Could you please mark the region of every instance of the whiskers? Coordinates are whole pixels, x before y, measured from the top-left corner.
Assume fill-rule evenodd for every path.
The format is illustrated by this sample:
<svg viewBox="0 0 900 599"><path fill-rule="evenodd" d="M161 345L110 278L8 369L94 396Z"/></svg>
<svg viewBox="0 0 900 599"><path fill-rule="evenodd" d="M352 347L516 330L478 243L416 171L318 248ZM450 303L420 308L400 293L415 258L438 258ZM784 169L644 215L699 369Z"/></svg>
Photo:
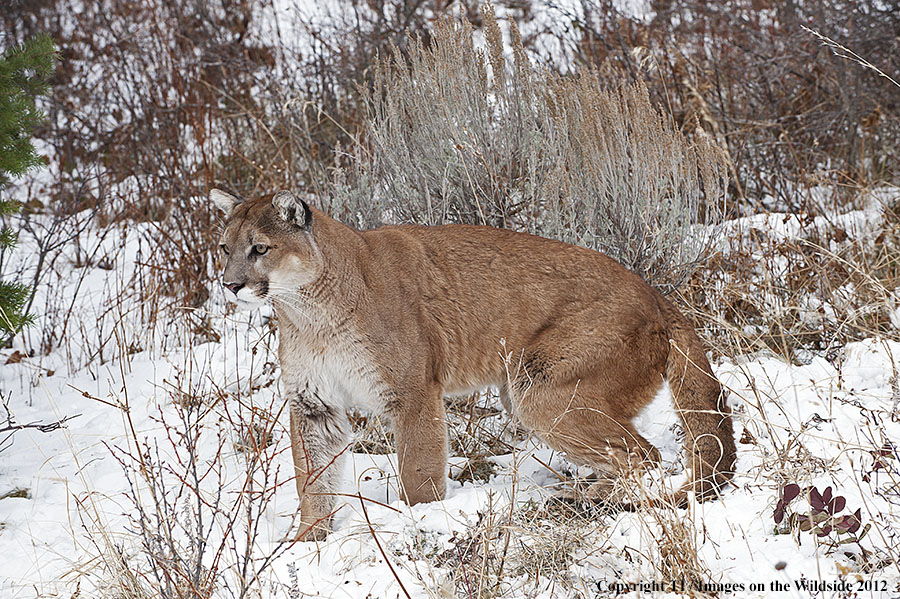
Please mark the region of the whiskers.
<svg viewBox="0 0 900 599"><path fill-rule="evenodd" d="M270 282L268 297L273 301L281 304L293 310L304 317L311 322L315 321L310 314L310 311L317 308L317 305L309 294L300 289L284 287Z"/></svg>

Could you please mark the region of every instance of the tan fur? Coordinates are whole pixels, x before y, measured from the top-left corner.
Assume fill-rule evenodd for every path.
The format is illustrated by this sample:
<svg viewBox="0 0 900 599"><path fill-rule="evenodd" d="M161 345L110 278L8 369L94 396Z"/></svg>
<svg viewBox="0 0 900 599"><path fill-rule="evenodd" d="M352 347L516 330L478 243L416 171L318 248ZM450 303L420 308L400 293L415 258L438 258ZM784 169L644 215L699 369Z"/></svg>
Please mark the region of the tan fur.
<svg viewBox="0 0 900 599"><path fill-rule="evenodd" d="M638 461L658 459L657 450L635 430L632 420L668 380L685 432L693 478L682 491L695 490L702 499L711 496L731 477L735 456L731 419L700 342L687 321L666 298L609 257L590 250L526 234L479 226L393 226L359 232L308 206L291 193L279 192L275 199L263 198L239 204L212 198L231 213L222 241L231 251L223 282L245 285L256 294L249 302L272 301L278 318L283 389L290 404L292 439L304 538L319 538L328 531L340 456L347 448L349 427L344 410L354 404L387 413L393 423L404 499L411 504L444 497L448 441L442 396L496 385L518 419L548 444L607 478ZM252 243L271 245L265 256L247 255Z"/></svg>

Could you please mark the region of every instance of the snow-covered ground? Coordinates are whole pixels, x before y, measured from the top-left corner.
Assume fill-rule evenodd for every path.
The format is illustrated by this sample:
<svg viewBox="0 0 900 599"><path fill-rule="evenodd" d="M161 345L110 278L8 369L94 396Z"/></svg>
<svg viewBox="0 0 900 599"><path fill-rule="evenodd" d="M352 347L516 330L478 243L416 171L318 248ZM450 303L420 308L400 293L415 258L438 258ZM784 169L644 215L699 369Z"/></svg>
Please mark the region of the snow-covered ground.
<svg viewBox="0 0 900 599"><path fill-rule="evenodd" d="M735 487L719 501L691 505L687 510L642 510L616 513L552 500L562 473L572 473L563 456L503 429L506 419L485 396L475 418L455 409L451 415L456 449L476 446L476 438L499 439L513 447L488 457L495 471L487 480L449 481L446 500L410 508L397 499L396 457L355 444L344 473L342 505L335 518L335 532L323 543L285 543L296 507L285 417L279 400L275 335L264 313L229 315L218 289L200 312L167 314L153 331L143 329L130 274L140 269L146 244L139 225L86 231L80 252L95 259L77 261L74 252L61 256L37 306L63 306L68 317L66 335L47 356L23 357L21 341L1 355L0 390L17 423L48 423L71 417L64 428L49 432L26 428L0 440L0 597L157 597L134 589L158 586L146 552L203 564L200 573L214 582L199 589L216 597L241 596L241 581L263 597L568 597L676 595L671 585L707 583L722 596L896 597L900 592L900 474L896 444L900 436L900 341L876 337L849 344L829 356L813 354L800 366L763 353L718 361L715 372L731 394L739 456ZM860 511L861 542L835 543L852 535L798 530L772 518L783 487L792 482L846 498L836 517ZM662 393L641 424L670 457L677 453L667 393ZM754 225L790 236L790 219L754 217ZM805 492L786 508L798 520L811 509ZM825 581L833 588L821 594L796 589L802 581ZM454 450L449 474L458 475L467 458ZM375 439L384 429L372 423L362 435ZM219 337L195 327L200 316ZM179 580L170 588L189 589L191 581ZM861 223L875 215L863 210ZM35 345L41 333L28 332Z"/></svg>

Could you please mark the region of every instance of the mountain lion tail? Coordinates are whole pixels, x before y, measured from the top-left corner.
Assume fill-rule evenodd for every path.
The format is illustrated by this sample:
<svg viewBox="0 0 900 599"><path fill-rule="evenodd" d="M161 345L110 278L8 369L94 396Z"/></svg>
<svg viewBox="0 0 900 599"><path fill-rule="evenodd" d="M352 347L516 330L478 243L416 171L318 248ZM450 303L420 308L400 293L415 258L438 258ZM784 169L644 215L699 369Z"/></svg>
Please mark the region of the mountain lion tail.
<svg viewBox="0 0 900 599"><path fill-rule="evenodd" d="M673 324L669 330L670 349L665 371L665 376L671 389L674 405L685 431L685 447L688 454L690 472L688 481L676 494L675 498L678 503L684 503L687 498L687 491L694 490L698 501L716 497L718 490L733 477L736 455L731 415L720 385L713 373L700 340L687 320L670 304L666 309Z"/></svg>

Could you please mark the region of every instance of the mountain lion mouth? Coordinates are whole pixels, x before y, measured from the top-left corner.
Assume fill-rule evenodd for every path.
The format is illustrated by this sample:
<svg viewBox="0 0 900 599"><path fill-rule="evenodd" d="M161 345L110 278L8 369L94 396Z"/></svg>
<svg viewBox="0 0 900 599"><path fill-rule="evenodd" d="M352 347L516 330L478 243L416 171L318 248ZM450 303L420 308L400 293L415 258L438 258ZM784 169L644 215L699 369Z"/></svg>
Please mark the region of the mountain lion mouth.
<svg viewBox="0 0 900 599"><path fill-rule="evenodd" d="M252 287L245 286L240 288L236 294L226 287L225 290L226 299L232 303L236 304L240 311L249 310L264 305L268 299L269 285L266 280Z"/></svg>

